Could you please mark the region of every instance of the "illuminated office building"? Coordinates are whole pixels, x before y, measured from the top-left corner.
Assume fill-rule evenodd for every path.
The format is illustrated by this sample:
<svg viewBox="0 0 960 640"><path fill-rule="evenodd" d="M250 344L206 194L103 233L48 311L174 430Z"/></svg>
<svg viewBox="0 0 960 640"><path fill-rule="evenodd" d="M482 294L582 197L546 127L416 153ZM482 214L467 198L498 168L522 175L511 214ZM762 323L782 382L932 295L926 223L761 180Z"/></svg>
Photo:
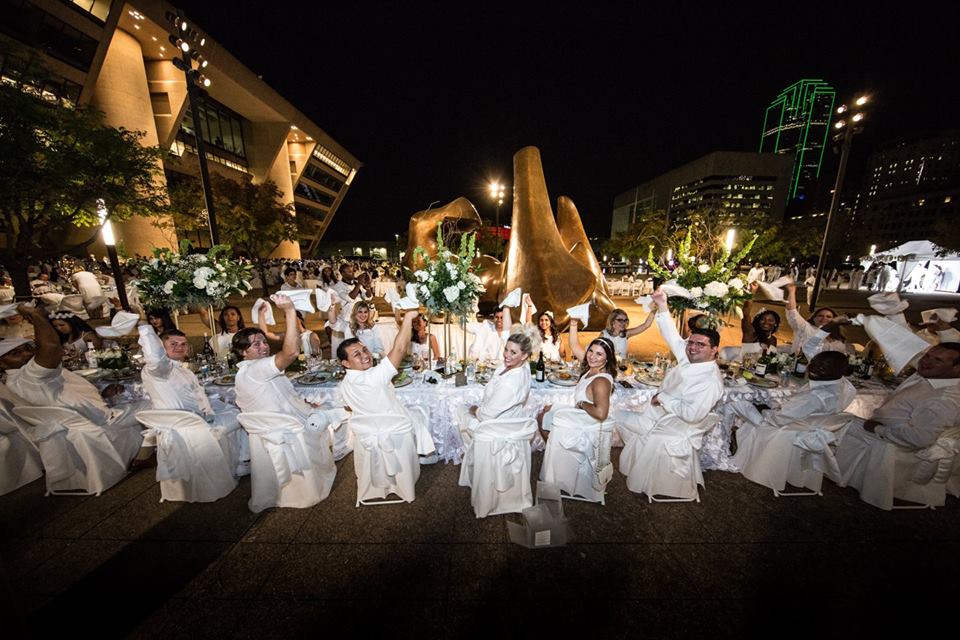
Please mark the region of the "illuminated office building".
<svg viewBox="0 0 960 640"><path fill-rule="evenodd" d="M44 98L70 106L88 104L103 112L107 125L146 132L142 143L170 150L163 162L163 183L183 175L199 175L194 125L187 98L185 76L171 61L181 52L168 41L170 26L166 15L176 8L161 0L0 0L0 37L38 53L54 78L41 89ZM297 257L316 246L335 214L362 164L348 151L205 33L202 24L191 26L204 35L203 56L209 63L202 71L211 82L200 108L209 169L230 178L276 182L285 203L294 205L301 232L300 243L283 243L274 254L279 257ZM149 255L154 246L175 247L177 238L156 228L147 218L135 217L116 226L128 254ZM24 61L12 55L0 61L0 74L4 81L16 80ZM208 233L176 235L209 245Z"/></svg>
<svg viewBox="0 0 960 640"><path fill-rule="evenodd" d="M790 200L804 200L810 198L820 175L830 132L830 126L836 94L830 85L819 79L803 79L789 86L776 97L765 110L759 151L789 155L794 159L788 194Z"/></svg>

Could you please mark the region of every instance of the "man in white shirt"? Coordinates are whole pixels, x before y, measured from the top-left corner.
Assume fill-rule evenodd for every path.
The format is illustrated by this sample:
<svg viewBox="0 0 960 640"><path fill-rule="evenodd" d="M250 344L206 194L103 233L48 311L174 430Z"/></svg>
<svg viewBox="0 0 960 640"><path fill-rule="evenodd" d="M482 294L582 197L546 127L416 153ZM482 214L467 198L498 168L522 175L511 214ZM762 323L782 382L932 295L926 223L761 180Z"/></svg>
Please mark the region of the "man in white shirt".
<svg viewBox="0 0 960 640"><path fill-rule="evenodd" d="M720 338L715 330L704 328L695 328L686 342L681 338L669 313L666 294L658 289L651 297L658 309L655 321L662 336L670 348L678 363L666 376L660 386L660 390L640 412L618 412L617 421L627 423L633 433L643 433L652 428L657 421L667 415L672 415L689 424L698 423L706 417L723 394L723 379L716 362Z"/></svg>
<svg viewBox="0 0 960 640"><path fill-rule="evenodd" d="M914 333L932 345L948 342L960 342L960 331L953 327L947 322L941 319L935 313L931 315L930 320Z"/></svg>
<svg viewBox="0 0 960 640"><path fill-rule="evenodd" d="M759 263L755 263L755 264L749 271L747 277L747 285L751 282L758 281L764 281L765 270Z"/></svg>
<svg viewBox="0 0 960 640"><path fill-rule="evenodd" d="M509 308L496 308L494 303L484 302L478 315L478 322L470 322L466 324L466 331L474 336L474 340L468 350L468 358L488 360L497 360L501 359L506 342L511 333L512 323L511 312Z"/></svg>
<svg viewBox="0 0 960 640"><path fill-rule="evenodd" d="M339 270L342 278L333 286L340 298L346 303L360 299L365 300L369 300L373 298L369 275L363 274L358 278L355 277L353 266L349 263L345 262L340 265ZM344 304L344 308L349 315L349 305Z"/></svg>
<svg viewBox="0 0 960 640"><path fill-rule="evenodd" d="M138 461L149 461L154 453L153 446L148 445L141 448L140 426L135 417L137 412L149 408L149 401L139 401L111 409L103 399L123 392L122 386L114 384L104 389L103 395L86 379L62 367L63 349L59 336L41 309L22 304L17 307L20 314L30 318L36 331L36 349L22 348L6 354L0 363L6 372L8 389L30 406L61 406L75 411L96 425L102 427L120 455L129 462L136 456Z"/></svg>
<svg viewBox="0 0 960 640"><path fill-rule="evenodd" d="M297 274L297 270L292 267L287 267L283 273L283 279L284 281L280 288L281 291L303 288L298 281Z"/></svg>
<svg viewBox="0 0 960 640"><path fill-rule="evenodd" d="M398 401L391 379L397 374L399 366L409 349L413 321L419 314L419 309L405 312L400 329L389 353L378 365L374 366L372 356L368 348L355 337L344 341L337 348L337 357L346 370L346 374L339 386L339 393L346 406L356 415L381 414L392 414L408 418L412 424L421 464L436 463L435 446L428 427L428 417L421 407L416 407L417 411L410 411Z"/></svg>

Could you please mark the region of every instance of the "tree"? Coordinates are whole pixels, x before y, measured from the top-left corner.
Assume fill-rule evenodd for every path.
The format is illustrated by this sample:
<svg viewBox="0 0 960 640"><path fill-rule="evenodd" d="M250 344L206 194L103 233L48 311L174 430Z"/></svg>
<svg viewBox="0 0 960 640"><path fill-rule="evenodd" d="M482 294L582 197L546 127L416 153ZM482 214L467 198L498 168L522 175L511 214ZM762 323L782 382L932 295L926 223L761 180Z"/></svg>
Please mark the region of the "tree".
<svg viewBox="0 0 960 640"><path fill-rule="evenodd" d="M660 255L668 247L667 228L667 215L665 211L646 211L637 213L636 220L630 224L626 231L619 232L603 246L606 253L633 259L644 259L648 256L649 246L654 246L654 255Z"/></svg>
<svg viewBox="0 0 960 640"><path fill-rule="evenodd" d="M284 204L281 199L281 193L273 181L255 184L248 178L239 182L213 173L211 177L211 187L218 216L218 222L223 240L239 253L255 261L262 282L264 297L267 293L264 261L283 241L296 241L298 237L298 227L292 204ZM206 228L207 220L199 181L191 177L171 181L170 197L172 222L180 230L194 230Z"/></svg>
<svg viewBox="0 0 960 640"><path fill-rule="evenodd" d="M5 244L0 255L11 276L16 294L24 298L31 292L26 268L37 261L84 249L96 240L101 226L98 210L104 207L110 220L121 221L133 215L153 215L165 209L166 198L163 188L156 181L160 168L161 150L140 144L144 133L113 128L104 124L101 113L89 108L72 109L41 97L44 73L40 65L27 61L16 83L0 85L0 206ZM72 227L89 228L89 237L75 244L65 245L63 239Z"/></svg>

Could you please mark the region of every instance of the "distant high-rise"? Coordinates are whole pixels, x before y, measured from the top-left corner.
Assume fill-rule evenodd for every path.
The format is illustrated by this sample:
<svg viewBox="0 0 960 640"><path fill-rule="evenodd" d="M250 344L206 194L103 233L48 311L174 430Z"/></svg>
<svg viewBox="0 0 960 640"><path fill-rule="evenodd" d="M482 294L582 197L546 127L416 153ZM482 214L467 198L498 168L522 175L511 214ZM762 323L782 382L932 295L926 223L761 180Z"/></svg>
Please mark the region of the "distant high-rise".
<svg viewBox="0 0 960 640"><path fill-rule="evenodd" d="M819 178L830 128L831 119L836 93L830 85L819 79L803 79L787 87L770 104L765 111L759 151L794 155L794 164L788 191L788 198L803 200L807 198L815 180Z"/></svg>

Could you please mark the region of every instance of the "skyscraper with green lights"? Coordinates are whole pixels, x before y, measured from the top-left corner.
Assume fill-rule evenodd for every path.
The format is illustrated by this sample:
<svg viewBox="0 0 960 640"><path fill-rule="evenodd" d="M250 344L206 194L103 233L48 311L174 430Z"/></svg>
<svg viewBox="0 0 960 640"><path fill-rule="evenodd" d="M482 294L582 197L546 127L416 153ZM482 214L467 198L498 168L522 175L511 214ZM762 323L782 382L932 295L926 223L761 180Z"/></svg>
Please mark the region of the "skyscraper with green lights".
<svg viewBox="0 0 960 640"><path fill-rule="evenodd" d="M788 199L806 200L813 182L819 178L830 131L830 126L836 92L829 84L820 79L803 79L787 87L772 101L765 111L759 151L794 155L795 160L788 190Z"/></svg>

